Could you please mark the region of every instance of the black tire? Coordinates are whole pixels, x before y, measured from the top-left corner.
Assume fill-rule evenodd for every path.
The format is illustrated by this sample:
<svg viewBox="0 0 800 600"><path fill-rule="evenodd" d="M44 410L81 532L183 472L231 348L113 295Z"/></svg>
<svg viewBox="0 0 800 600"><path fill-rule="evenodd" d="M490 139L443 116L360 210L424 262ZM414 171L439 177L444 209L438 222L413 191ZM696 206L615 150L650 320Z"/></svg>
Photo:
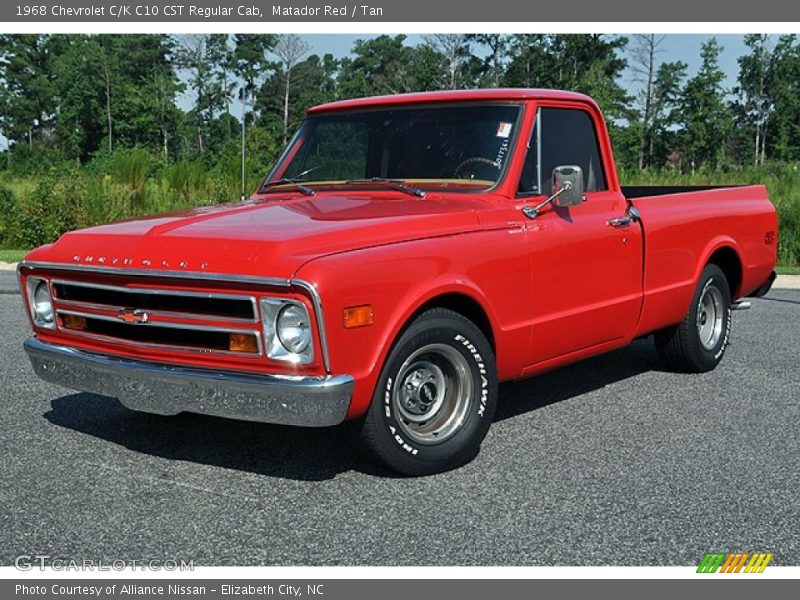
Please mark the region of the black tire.
<svg viewBox="0 0 800 600"><path fill-rule="evenodd" d="M432 309L418 316L398 339L387 358L362 427L361 439L378 460L390 469L405 476L421 476L450 470L466 464L475 457L492 421L497 403L498 387L495 360L491 346L479 329L462 315L446 309Z"/></svg>
<svg viewBox="0 0 800 600"><path fill-rule="evenodd" d="M729 341L731 324L731 294L728 282L722 270L716 264L708 264L703 271L685 319L680 325L660 331L655 334L656 347L661 358L670 369L681 372L696 373L706 372L714 369L721 360Z"/></svg>

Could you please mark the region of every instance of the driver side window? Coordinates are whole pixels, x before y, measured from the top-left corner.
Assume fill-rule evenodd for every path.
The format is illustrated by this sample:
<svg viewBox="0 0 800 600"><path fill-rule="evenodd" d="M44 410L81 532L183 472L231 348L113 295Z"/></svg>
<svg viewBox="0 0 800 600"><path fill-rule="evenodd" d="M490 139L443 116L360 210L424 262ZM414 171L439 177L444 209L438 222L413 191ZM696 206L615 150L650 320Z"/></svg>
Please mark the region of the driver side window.
<svg viewBox="0 0 800 600"><path fill-rule="evenodd" d="M590 115L585 110L562 108L541 108L538 112L518 190L518 195L548 195L552 193L552 172L557 166L575 165L580 166L583 172L585 192L591 192L607 189L606 181L596 132Z"/></svg>

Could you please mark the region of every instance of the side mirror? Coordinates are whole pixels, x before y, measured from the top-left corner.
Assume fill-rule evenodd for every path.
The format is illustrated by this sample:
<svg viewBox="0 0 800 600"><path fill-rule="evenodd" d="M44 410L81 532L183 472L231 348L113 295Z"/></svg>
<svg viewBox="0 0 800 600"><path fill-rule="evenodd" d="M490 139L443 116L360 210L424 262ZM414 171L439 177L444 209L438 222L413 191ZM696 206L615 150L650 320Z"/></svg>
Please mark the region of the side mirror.
<svg viewBox="0 0 800 600"><path fill-rule="evenodd" d="M553 204L560 207L565 207L577 205L584 201L583 176L581 167L574 165L563 165L555 168L552 174L552 192Z"/></svg>

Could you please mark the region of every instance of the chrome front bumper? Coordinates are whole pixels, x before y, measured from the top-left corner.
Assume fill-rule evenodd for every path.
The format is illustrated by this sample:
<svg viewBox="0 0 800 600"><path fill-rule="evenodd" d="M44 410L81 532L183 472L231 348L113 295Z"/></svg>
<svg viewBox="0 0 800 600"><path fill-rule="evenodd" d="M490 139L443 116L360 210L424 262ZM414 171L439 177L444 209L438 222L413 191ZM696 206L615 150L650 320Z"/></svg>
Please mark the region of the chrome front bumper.
<svg viewBox="0 0 800 600"><path fill-rule="evenodd" d="M316 427L335 425L343 421L349 405L354 384L352 377L345 375L318 377L301 377L270 375L256 375L168 365L99 355L65 346L44 343L31 336L23 345L37 375L44 380L77 390L118 398L121 403L131 409L165 415L188 412L270 423Z"/></svg>

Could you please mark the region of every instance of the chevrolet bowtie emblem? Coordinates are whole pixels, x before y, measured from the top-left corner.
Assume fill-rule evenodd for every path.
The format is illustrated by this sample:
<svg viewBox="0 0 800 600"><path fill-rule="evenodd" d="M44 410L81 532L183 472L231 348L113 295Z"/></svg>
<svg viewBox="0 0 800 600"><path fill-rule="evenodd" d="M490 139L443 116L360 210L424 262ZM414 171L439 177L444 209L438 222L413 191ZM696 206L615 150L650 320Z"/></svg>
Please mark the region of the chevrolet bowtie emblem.
<svg viewBox="0 0 800 600"><path fill-rule="evenodd" d="M118 314L118 318L122 321L129 324L144 324L149 321L149 317L148 313L140 309L121 309Z"/></svg>

